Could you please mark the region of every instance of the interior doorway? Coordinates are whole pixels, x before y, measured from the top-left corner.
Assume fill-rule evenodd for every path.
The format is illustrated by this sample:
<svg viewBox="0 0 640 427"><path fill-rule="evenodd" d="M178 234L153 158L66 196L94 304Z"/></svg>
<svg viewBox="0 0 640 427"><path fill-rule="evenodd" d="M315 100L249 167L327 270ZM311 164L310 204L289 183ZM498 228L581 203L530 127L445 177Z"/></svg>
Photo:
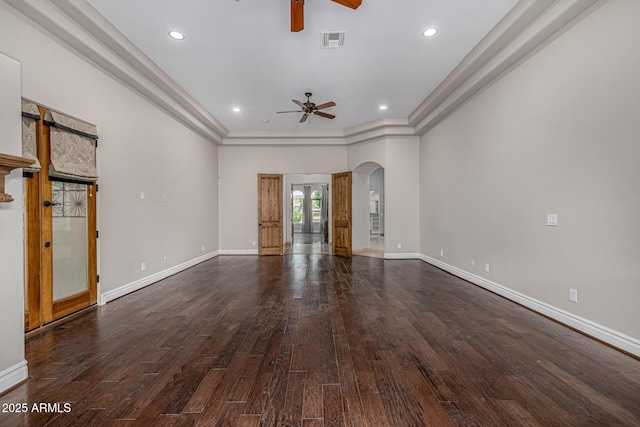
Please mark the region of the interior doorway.
<svg viewBox="0 0 640 427"><path fill-rule="evenodd" d="M332 254L332 249L330 243L330 179L331 175L325 174L287 174L285 178L285 188L288 194L284 198L289 201L285 207L286 238L284 253L289 254Z"/></svg>
<svg viewBox="0 0 640 427"><path fill-rule="evenodd" d="M353 250L354 255L384 258L385 210L385 183L384 169L380 164L373 162L366 162L355 168L353 174Z"/></svg>

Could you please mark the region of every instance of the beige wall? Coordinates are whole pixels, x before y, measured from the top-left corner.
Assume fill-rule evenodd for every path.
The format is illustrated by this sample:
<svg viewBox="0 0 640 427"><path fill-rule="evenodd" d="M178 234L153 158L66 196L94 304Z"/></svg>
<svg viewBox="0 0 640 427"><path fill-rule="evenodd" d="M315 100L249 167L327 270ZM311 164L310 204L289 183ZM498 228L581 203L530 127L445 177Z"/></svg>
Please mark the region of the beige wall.
<svg viewBox="0 0 640 427"><path fill-rule="evenodd" d="M220 230L220 251L239 251L246 253L257 250L257 246L252 246L253 241L257 242L257 173L300 174L326 174L346 171L346 146L297 146L293 147L275 146L223 146L219 146Z"/></svg>
<svg viewBox="0 0 640 427"><path fill-rule="evenodd" d="M217 146L192 132L142 97L45 35L21 19L14 10L2 5L0 9L0 49L22 63L22 95L50 107L97 124L100 137L98 152L99 159L100 187L98 206L100 234L100 293L105 293L206 254L218 250L217 219ZM146 262L146 271L142 272L139 265ZM140 200L141 191L145 191L145 201ZM165 194L168 202L162 202ZM169 258L164 265L164 256Z"/></svg>
<svg viewBox="0 0 640 427"><path fill-rule="evenodd" d="M10 203L0 203L0 340L2 347L0 354L0 392L26 378L27 373L24 361L24 256L23 230L24 222L23 210L24 205L22 169L15 169L5 179L5 192L13 196L14 201ZM18 156L22 156L21 134L20 89L20 63L3 55L0 51L0 153Z"/></svg>
<svg viewBox="0 0 640 427"><path fill-rule="evenodd" d="M605 4L496 83L482 92L449 118L422 137L420 155L421 253L496 283L564 311L635 338L640 338L640 268L640 190L640 142L640 50L639 1L617 0ZM553 228L545 224L547 213L558 213L559 226ZM569 301L569 288L578 289L578 304ZM485 262L490 264L490 273L482 271Z"/></svg>

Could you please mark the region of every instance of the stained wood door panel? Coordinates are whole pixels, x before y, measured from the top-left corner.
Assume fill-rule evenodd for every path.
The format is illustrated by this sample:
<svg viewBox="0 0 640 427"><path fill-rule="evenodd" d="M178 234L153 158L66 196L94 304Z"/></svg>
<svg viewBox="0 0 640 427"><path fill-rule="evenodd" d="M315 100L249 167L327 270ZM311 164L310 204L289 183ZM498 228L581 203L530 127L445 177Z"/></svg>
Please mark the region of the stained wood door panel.
<svg viewBox="0 0 640 427"><path fill-rule="evenodd" d="M332 208L333 230L333 240L332 245L333 253L337 255L348 256L352 255L352 172L344 172L332 175Z"/></svg>
<svg viewBox="0 0 640 427"><path fill-rule="evenodd" d="M39 173L34 173L32 177L25 178L25 230L26 260L25 285L26 289L25 296L25 332L41 326L41 304L40 281L41 268L40 245L40 230Z"/></svg>
<svg viewBox="0 0 640 427"><path fill-rule="evenodd" d="M284 253L283 230L283 176L280 174L258 174L258 246L260 255L279 255Z"/></svg>

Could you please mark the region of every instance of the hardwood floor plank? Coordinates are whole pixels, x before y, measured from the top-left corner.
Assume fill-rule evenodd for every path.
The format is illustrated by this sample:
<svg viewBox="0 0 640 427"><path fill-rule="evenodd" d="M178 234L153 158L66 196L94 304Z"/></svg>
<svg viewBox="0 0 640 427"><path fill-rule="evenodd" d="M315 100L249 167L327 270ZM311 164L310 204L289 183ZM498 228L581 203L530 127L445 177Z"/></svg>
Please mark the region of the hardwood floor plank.
<svg viewBox="0 0 640 427"><path fill-rule="evenodd" d="M207 372L198 385L198 387L190 397L189 401L185 405L182 410L183 413L200 413L203 411L206 404L226 373L226 370L222 369L212 369Z"/></svg>
<svg viewBox="0 0 640 427"><path fill-rule="evenodd" d="M339 385L330 385L323 385L323 400L324 408L323 412L324 416L324 426L344 426L344 409L342 403L342 395Z"/></svg>
<svg viewBox="0 0 640 427"><path fill-rule="evenodd" d="M292 255L280 257L223 256L215 258L28 338L24 347L31 380L0 397L0 405L21 402L69 402L71 413L0 413L0 426L56 426L79 425L112 426L166 425L171 426L304 426L336 425L377 427L502 425L509 426L640 426L640 361L626 355L420 261L335 257L327 255Z"/></svg>
<svg viewBox="0 0 640 427"><path fill-rule="evenodd" d="M302 412L303 394L305 379L305 372L295 371L289 373L284 410L282 426L299 427L302 425Z"/></svg>
<svg viewBox="0 0 640 427"><path fill-rule="evenodd" d="M222 412L215 425L217 427L236 427L243 411L244 403L233 403L229 402L224 405Z"/></svg>
<svg viewBox="0 0 640 427"><path fill-rule="evenodd" d="M356 427L369 425L364 414L362 402L360 396L360 391L352 359L352 355L346 337L340 334L334 336L340 381L340 388L343 400L342 404L344 408L345 425Z"/></svg>

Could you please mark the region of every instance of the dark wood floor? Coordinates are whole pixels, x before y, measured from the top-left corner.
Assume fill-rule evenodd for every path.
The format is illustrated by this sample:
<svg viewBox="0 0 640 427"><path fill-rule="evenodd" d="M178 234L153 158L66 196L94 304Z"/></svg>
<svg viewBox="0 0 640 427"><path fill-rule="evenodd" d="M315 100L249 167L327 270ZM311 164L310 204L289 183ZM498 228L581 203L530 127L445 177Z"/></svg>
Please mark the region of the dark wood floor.
<svg viewBox="0 0 640 427"><path fill-rule="evenodd" d="M366 257L340 258L324 255L293 255L282 257L218 257L29 339L26 350L31 381L0 398L0 403L70 403L71 413L0 414L1 426L177 425L238 426L391 426L585 426L640 425L640 362L501 298L417 260L389 261Z"/></svg>

